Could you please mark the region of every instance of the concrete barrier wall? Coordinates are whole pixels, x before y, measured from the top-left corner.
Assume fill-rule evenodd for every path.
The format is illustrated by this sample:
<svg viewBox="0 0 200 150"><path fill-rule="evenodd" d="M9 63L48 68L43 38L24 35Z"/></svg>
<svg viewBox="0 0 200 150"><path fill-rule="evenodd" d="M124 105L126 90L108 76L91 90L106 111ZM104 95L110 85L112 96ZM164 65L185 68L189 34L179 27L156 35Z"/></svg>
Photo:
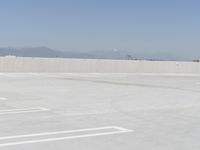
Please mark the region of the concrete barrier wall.
<svg viewBox="0 0 200 150"><path fill-rule="evenodd" d="M97 73L200 73L200 63L194 62L189 62L157 61L143 61L121 60L111 60L89 59L72 59L50 58L44 58L12 57L0 57L0 72L68 72Z"/></svg>

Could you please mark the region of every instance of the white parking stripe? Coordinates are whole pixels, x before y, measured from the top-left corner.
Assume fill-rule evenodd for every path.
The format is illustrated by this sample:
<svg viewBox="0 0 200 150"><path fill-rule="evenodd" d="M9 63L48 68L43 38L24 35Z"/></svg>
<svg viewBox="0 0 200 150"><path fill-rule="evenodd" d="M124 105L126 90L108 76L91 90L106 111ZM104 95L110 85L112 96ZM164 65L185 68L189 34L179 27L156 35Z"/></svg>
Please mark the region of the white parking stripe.
<svg viewBox="0 0 200 150"><path fill-rule="evenodd" d="M10 136L4 137L0 137L0 140L5 139L10 139L19 138L30 137L39 136L52 135L64 133L69 133L82 132L89 131L102 130L111 129L115 129L121 131L133 131L131 130L116 126L107 126L105 127L94 128L82 129L71 130L63 131L50 132L40 133L31 134L23 135Z"/></svg>
<svg viewBox="0 0 200 150"><path fill-rule="evenodd" d="M42 107L38 107L40 108L31 108L17 109L10 109L0 110L0 115L11 114L27 113L38 112L45 111L49 111L49 109Z"/></svg>
<svg viewBox="0 0 200 150"><path fill-rule="evenodd" d="M8 99L4 97L0 97L0 101L4 101Z"/></svg>
<svg viewBox="0 0 200 150"><path fill-rule="evenodd" d="M56 141L69 139L73 139L90 137L108 135L117 134L129 132L133 132L133 130L131 130L115 126L108 126L106 127L95 128L83 129L71 130L65 131L49 132L32 134L22 135L10 136L4 137L0 137L0 142L4 141L4 143L1 143L0 146L1 147L17 145L28 144L45 142ZM64 135L68 133L73 133L77 134L78 132L78 135ZM29 139L25 140L23 139L25 138L29 138ZM52 136L58 136L56 137L50 137ZM45 136L49 136L47 137L45 139ZM5 140L9 140L10 141L5 141ZM89 133L87 132L91 132L92 133ZM31 138L33 138L33 139L30 139ZM22 139L24 140L19 140ZM15 141L18 140L20 141Z"/></svg>

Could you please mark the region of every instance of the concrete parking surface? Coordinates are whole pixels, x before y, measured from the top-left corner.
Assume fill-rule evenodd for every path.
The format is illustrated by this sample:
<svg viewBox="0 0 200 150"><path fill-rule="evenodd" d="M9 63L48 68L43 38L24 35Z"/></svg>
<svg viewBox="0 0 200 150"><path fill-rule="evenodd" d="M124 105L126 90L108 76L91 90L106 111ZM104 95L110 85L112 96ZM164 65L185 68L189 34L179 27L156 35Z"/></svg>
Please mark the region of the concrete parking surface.
<svg viewBox="0 0 200 150"><path fill-rule="evenodd" d="M103 150L101 149L113 150L200 150L200 145L199 141L200 137L200 75L196 74L132 74L115 73L109 74L101 73L0 73L0 149L5 150L64 150L68 149L73 150Z"/></svg>

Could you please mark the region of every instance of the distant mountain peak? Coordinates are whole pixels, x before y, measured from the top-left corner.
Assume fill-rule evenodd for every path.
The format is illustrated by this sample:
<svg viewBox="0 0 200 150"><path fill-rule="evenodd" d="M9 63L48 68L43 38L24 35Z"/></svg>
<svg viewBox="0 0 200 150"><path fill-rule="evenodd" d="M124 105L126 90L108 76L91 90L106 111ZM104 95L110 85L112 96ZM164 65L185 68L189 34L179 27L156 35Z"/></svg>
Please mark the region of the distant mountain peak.
<svg viewBox="0 0 200 150"><path fill-rule="evenodd" d="M0 56L9 56L26 57L48 57L53 58L57 57L62 58L90 58L94 57L89 54L80 52L65 51L67 52L54 50L45 46L40 46L38 47L29 47L13 48L15 47L0 48Z"/></svg>

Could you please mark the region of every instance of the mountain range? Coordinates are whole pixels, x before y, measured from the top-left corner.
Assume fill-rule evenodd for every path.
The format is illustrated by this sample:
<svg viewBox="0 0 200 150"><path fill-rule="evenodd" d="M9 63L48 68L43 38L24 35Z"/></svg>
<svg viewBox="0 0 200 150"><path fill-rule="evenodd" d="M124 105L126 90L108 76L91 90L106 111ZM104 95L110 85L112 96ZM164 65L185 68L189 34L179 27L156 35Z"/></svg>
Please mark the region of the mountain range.
<svg viewBox="0 0 200 150"><path fill-rule="evenodd" d="M43 47L34 47L14 48L0 48L0 56L7 56L26 57L35 57L54 58L78 58L97 59L125 59L144 60L187 60L186 58L182 58L173 56L163 52L162 53L154 52L136 52L128 50L118 50L114 49L114 50L89 51L85 52L79 51L60 51L51 49L47 47L41 46Z"/></svg>

